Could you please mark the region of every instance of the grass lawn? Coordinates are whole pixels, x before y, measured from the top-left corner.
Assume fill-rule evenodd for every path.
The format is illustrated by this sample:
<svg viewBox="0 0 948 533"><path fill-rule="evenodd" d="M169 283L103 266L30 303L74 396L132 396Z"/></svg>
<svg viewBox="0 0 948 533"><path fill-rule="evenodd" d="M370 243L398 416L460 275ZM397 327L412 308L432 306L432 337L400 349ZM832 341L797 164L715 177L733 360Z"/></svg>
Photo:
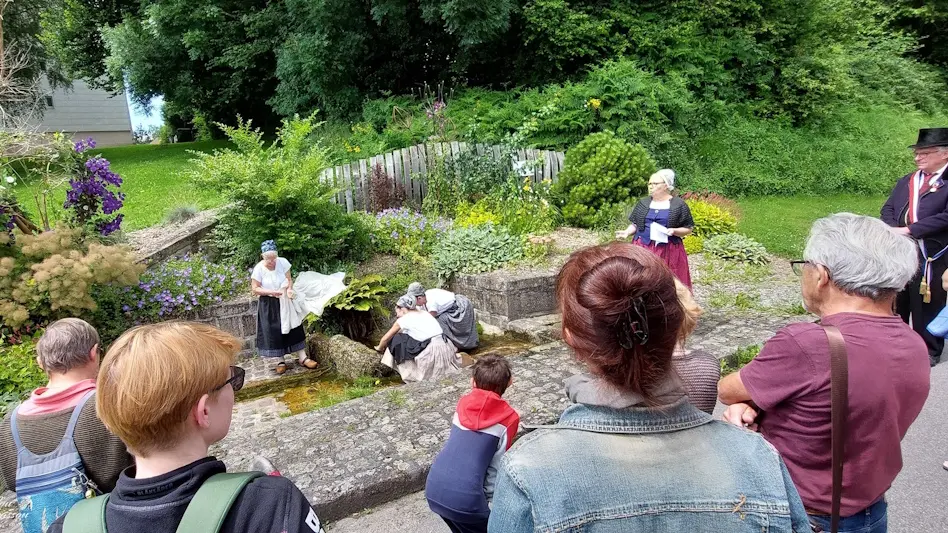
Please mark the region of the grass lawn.
<svg viewBox="0 0 948 533"><path fill-rule="evenodd" d="M181 173L192 157L188 150L207 151L228 146L227 140L196 143L183 143L163 145L140 145L105 148L95 151L110 161L112 169L124 178L121 190L127 195L122 211L125 215L123 229L130 232L160 223L170 209L185 205L195 205L201 209L219 206L221 202L215 193L195 188L182 178ZM28 184L17 187L17 196L31 214L36 214L35 204ZM68 185L64 185L56 192L51 210L61 208L65 198L65 190Z"/></svg>
<svg viewBox="0 0 948 533"><path fill-rule="evenodd" d="M834 195L809 197L796 196L786 197L759 197L739 199L738 203L742 211L742 217L738 225L739 231L761 242L771 253L788 258L796 258L801 257L806 238L813 221L827 215L840 212L848 212L878 217L881 206L886 200L885 196Z"/></svg>

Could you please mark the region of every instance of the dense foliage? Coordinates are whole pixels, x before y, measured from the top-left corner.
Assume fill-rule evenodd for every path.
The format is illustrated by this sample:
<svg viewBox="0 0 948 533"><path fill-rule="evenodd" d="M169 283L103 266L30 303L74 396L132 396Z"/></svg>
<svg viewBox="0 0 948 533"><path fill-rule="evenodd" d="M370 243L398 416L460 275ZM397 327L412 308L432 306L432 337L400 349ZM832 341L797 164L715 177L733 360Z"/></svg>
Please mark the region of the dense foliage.
<svg viewBox="0 0 948 533"><path fill-rule="evenodd" d="M241 265L253 265L259 257L261 242L272 239L276 241L282 255L291 258L297 270L319 270L333 267L341 261L357 261L366 258L370 247L370 231L366 222L356 214L347 214L344 208L332 201L336 191L321 175L328 165L327 155L321 144L315 141L314 134L319 124L311 118L285 120L273 144L264 141L262 132L244 121L236 128L220 125L236 147L216 151L212 154L198 153L189 174L196 184L219 192L228 202L219 215L219 223L214 232L216 243L226 257Z"/></svg>
<svg viewBox="0 0 948 533"><path fill-rule="evenodd" d="M423 214L414 212L406 208L388 209L376 214L374 222L375 226L372 236L372 240L376 251L383 253L389 253L409 259L417 259L428 255L438 240L444 236L452 227L452 223L450 219L436 218L430 219Z"/></svg>
<svg viewBox="0 0 948 533"><path fill-rule="evenodd" d="M657 170L655 163L643 147L632 145L618 138L611 132L600 132L589 136L566 153L564 169L560 174L553 191L562 210L563 218L567 223L581 227L592 227L611 223L621 205L646 192L648 177Z"/></svg>
<svg viewBox="0 0 948 533"><path fill-rule="evenodd" d="M487 272L501 268L510 262L523 257L523 244L519 238L509 233L503 226L484 225L471 227L454 229L445 236L432 257L432 264L442 282L448 282L456 273L476 273Z"/></svg>
<svg viewBox="0 0 948 533"><path fill-rule="evenodd" d="M246 272L233 266L212 262L200 254L167 260L145 271L137 285L108 285L96 287L92 295L97 304L97 309L90 316L90 320L97 328L101 336L108 341L117 338L123 331L135 325L182 318L194 318L199 310L225 301L249 290L249 280Z"/></svg>
<svg viewBox="0 0 948 533"><path fill-rule="evenodd" d="M97 305L92 295L96 287L106 285L128 286L137 283L144 267L135 263L136 257L132 251L123 247L110 246L84 240L80 229L61 227L35 235L21 235L11 244L6 233L0 233L0 315L5 325L15 328L25 324L43 324L56 318L79 315L96 309Z"/></svg>
<svg viewBox="0 0 948 533"><path fill-rule="evenodd" d="M695 224L694 231L694 236L699 237L710 237L722 234L735 232L737 229L737 218L732 214L724 209L713 204L702 200L685 200L688 206Z"/></svg>
<svg viewBox="0 0 948 533"><path fill-rule="evenodd" d="M457 0L279 1L243 0L125 0L100 4L71 0L45 8L44 42L60 65L90 81L107 74L110 86L119 89L127 79L134 99L144 103L151 95L164 94L174 113L189 117L198 114L211 121L229 120L234 112L261 120L273 112L286 116L320 107L340 118L356 114L366 97L408 93L427 82L458 80L471 87L527 87L554 83L566 88L605 60L619 60L624 76L595 81L596 117L571 116L575 128L591 123L638 116L628 127L654 137L719 120L731 105L758 117L777 118L796 124L819 121L842 102L856 102L879 90L906 104L928 107L938 104L940 74L913 57L944 66L944 3L913 0L746 0L709 3L701 0L628 2L621 0ZM441 125L457 126L449 108ZM619 93L632 93L633 99L613 98Z"/></svg>
<svg viewBox="0 0 948 533"><path fill-rule="evenodd" d="M764 264L769 261L766 250L763 245L751 238L741 234L729 233L707 238L703 244L704 252L726 260L750 264Z"/></svg>
<svg viewBox="0 0 948 533"><path fill-rule="evenodd" d="M46 375L36 362L35 342L38 340L39 334L34 337L22 339L22 342L15 344L9 344L0 339L0 416L5 415L8 408L23 400L31 391L43 385L46 381Z"/></svg>

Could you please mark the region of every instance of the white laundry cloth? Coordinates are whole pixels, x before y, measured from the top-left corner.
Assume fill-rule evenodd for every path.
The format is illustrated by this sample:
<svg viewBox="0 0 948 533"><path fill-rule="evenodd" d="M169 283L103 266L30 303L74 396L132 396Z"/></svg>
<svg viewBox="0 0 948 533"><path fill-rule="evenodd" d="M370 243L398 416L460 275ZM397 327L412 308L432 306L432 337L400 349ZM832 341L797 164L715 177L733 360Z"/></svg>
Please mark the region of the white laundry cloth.
<svg viewBox="0 0 948 533"><path fill-rule="evenodd" d="M281 331L285 334L302 324L302 320L311 313L319 317L323 313L325 305L333 298L346 289L344 282L345 272L339 272L329 275L325 275L315 272L302 272L296 279L294 283L294 298L289 298L286 289L289 284L285 283L281 286L283 292L280 298Z"/></svg>

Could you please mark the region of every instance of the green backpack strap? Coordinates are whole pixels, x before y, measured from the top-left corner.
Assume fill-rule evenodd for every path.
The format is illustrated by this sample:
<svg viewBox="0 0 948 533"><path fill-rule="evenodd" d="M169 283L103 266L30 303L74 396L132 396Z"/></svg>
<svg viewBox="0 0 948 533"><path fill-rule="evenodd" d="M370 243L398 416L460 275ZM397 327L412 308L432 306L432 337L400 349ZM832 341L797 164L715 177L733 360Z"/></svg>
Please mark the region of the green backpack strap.
<svg viewBox="0 0 948 533"><path fill-rule="evenodd" d="M79 501L67 512L63 527L63 533L107 533L105 518L106 507L109 500L109 493L105 495Z"/></svg>
<svg viewBox="0 0 948 533"><path fill-rule="evenodd" d="M213 475L202 484L188 506L177 529L177 533L217 533L222 526L232 505L247 484L255 478L265 476L260 472L243 472L239 473L221 473Z"/></svg>

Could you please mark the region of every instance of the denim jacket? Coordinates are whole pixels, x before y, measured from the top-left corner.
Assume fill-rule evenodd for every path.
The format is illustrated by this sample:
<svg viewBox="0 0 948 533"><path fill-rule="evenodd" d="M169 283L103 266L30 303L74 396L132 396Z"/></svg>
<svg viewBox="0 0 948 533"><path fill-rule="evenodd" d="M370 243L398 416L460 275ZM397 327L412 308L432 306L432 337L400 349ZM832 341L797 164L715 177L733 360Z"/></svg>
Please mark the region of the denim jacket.
<svg viewBox="0 0 948 533"><path fill-rule="evenodd" d="M683 399L658 408L634 407L623 409L574 403L564 411L558 424L527 434L502 459L489 525L490 533L541 532L627 533L683 532L752 533L811 531L803 504L777 451L758 434L715 420Z"/></svg>

